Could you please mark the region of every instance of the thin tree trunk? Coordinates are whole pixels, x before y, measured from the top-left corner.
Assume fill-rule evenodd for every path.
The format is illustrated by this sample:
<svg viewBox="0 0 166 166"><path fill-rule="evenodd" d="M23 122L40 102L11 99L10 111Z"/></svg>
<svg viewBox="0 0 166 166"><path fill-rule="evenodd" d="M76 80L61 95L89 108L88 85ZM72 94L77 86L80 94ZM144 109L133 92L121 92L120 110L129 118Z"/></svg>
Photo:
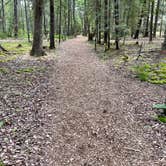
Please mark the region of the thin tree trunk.
<svg viewBox="0 0 166 166"><path fill-rule="evenodd" d="M149 41L151 42L153 39L153 24L154 10L154 0L153 0L151 4L151 13L150 26L150 32Z"/></svg>
<svg viewBox="0 0 166 166"><path fill-rule="evenodd" d="M109 1L108 4L108 13L109 11L108 16L108 49L110 49L110 37L111 25L111 21L110 23L111 19L111 0L107 0Z"/></svg>
<svg viewBox="0 0 166 166"><path fill-rule="evenodd" d="M114 9L115 23L115 37L116 35L115 39L116 49L119 50L119 27L118 29L119 23L119 1L118 0L114 0Z"/></svg>
<svg viewBox="0 0 166 166"><path fill-rule="evenodd" d="M5 24L5 13L4 4L4 0L1 0L2 5L1 3L2 7L2 28L4 34L6 30L5 27L6 27Z"/></svg>
<svg viewBox="0 0 166 166"><path fill-rule="evenodd" d="M155 20L153 32L153 37L156 37L156 33L158 24L158 20L160 7L160 2L162 1L158 0L157 3L156 13L155 16Z"/></svg>
<svg viewBox="0 0 166 166"><path fill-rule="evenodd" d="M101 44L101 20L102 22L101 18L102 20L101 16L101 12L102 14L101 9L101 0L99 2L99 19L98 32L99 30L98 34L99 32L98 37L98 44Z"/></svg>
<svg viewBox="0 0 166 166"><path fill-rule="evenodd" d="M107 44L108 40L108 0L104 0L104 43Z"/></svg>
<svg viewBox="0 0 166 166"><path fill-rule="evenodd" d="M140 18L138 23L136 32L135 33L134 39L138 39L139 37L140 29L142 24L142 20L144 16L144 9L146 2L146 0L144 0L141 12Z"/></svg>
<svg viewBox="0 0 166 166"><path fill-rule="evenodd" d="M145 30L144 37L148 37L149 35L149 22L150 8L150 0L149 0L148 7L148 11L146 21L146 25Z"/></svg>
<svg viewBox="0 0 166 166"><path fill-rule="evenodd" d="M26 21L27 30L28 42L30 42L30 34L29 21L28 16L27 5L26 0L24 0L25 7L25 11Z"/></svg>
<svg viewBox="0 0 166 166"><path fill-rule="evenodd" d="M162 50L166 50L166 25L165 27L164 40L163 44L162 45Z"/></svg>
<svg viewBox="0 0 166 166"><path fill-rule="evenodd" d="M71 13L71 0L68 0L68 24L67 35L70 36L70 30L71 22L70 18L72 17L70 17Z"/></svg>
<svg viewBox="0 0 166 166"><path fill-rule="evenodd" d="M55 32L55 21L54 6L54 0L50 0L50 49L54 49L55 47L55 36L54 38Z"/></svg>
<svg viewBox="0 0 166 166"><path fill-rule="evenodd" d="M59 17L59 44L61 41L61 30L62 16L62 0L60 0L60 4Z"/></svg>
<svg viewBox="0 0 166 166"><path fill-rule="evenodd" d="M43 56L44 54L43 48L42 45L43 40L42 39L42 28L43 12L44 4L44 0L35 0L34 5L34 29L33 44L31 52L32 57L33 56Z"/></svg>
<svg viewBox="0 0 166 166"><path fill-rule="evenodd" d="M73 18L74 26L73 31L74 37L76 34L76 23L75 10L75 2L77 1L73 0Z"/></svg>
<svg viewBox="0 0 166 166"><path fill-rule="evenodd" d="M14 0L14 37L17 38L18 36L18 15L17 4L18 6L17 0Z"/></svg>
<svg viewBox="0 0 166 166"><path fill-rule="evenodd" d="M160 29L160 38L162 36L163 24L163 19L165 11L164 4L165 6L165 0L163 0L162 5L162 12L161 16L162 14L161 18Z"/></svg>

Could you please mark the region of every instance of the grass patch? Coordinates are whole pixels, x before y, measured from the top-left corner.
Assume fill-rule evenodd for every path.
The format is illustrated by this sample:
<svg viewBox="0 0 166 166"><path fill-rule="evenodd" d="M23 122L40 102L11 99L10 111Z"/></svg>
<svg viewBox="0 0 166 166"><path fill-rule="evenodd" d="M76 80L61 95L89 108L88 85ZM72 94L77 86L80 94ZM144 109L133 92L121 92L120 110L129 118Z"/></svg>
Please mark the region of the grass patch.
<svg viewBox="0 0 166 166"><path fill-rule="evenodd" d="M142 81L146 81L154 84L166 84L166 63L160 62L162 63L155 64L149 65L151 64L145 64L137 66L134 67L133 70L136 74L138 78Z"/></svg>

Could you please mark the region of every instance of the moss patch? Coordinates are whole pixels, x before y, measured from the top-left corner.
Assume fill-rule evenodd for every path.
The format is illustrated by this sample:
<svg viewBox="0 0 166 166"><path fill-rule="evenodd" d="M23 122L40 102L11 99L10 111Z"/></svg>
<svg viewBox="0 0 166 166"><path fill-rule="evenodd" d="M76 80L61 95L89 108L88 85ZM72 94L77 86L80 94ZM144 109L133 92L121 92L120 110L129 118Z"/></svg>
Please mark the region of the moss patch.
<svg viewBox="0 0 166 166"><path fill-rule="evenodd" d="M21 41L20 42L16 41L17 42L3 42L2 45L4 48L10 52L14 52L16 54L20 54L29 52L31 48L31 44L27 42ZM18 47L18 45L20 45L21 43L22 47Z"/></svg>

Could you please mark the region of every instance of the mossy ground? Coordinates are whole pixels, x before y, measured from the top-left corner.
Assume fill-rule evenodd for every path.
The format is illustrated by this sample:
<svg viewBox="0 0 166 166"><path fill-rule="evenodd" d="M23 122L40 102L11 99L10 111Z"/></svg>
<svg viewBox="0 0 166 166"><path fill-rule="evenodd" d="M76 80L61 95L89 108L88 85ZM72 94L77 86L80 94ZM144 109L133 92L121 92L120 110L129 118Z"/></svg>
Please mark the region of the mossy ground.
<svg viewBox="0 0 166 166"><path fill-rule="evenodd" d="M9 52L6 52L0 51L0 63L3 63L14 60L15 59L19 56L29 52L31 48L31 43L30 43L23 41L13 41L9 42L5 41L0 44Z"/></svg>

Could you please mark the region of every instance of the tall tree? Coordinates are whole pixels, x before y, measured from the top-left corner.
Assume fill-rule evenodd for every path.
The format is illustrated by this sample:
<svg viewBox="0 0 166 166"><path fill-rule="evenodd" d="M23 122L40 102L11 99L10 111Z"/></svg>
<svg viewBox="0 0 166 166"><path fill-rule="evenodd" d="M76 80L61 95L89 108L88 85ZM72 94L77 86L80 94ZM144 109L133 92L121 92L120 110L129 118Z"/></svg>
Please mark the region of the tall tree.
<svg viewBox="0 0 166 166"><path fill-rule="evenodd" d="M152 0L151 5L151 13L150 26L150 32L149 41L151 42L153 39L153 25L154 11L154 4L155 4L154 0Z"/></svg>
<svg viewBox="0 0 166 166"><path fill-rule="evenodd" d="M142 24L142 20L144 16L144 8L146 4L146 0L144 0L142 7L141 13L139 19L137 27L135 34L134 39L138 39L139 37L140 29Z"/></svg>
<svg viewBox="0 0 166 166"><path fill-rule="evenodd" d="M149 35L149 23L150 9L150 4L151 6L150 0L148 0L148 10L146 16L146 21L145 28L144 37L148 37Z"/></svg>
<svg viewBox="0 0 166 166"><path fill-rule="evenodd" d="M158 24L158 20L160 7L160 2L162 1L158 0L157 3L156 11L155 16L155 20L153 32L153 37L156 37L156 33Z"/></svg>
<svg viewBox="0 0 166 166"><path fill-rule="evenodd" d="M33 40L33 44L31 52L31 56L40 56L44 55L44 53L42 45L42 28L43 12L44 4L44 0L35 0L34 3L34 29Z"/></svg>
<svg viewBox="0 0 166 166"><path fill-rule="evenodd" d="M114 10L115 24L115 40L116 48L118 51L119 47L119 0L114 0Z"/></svg>
<svg viewBox="0 0 166 166"><path fill-rule="evenodd" d="M162 45L162 50L166 50L166 27L165 27L164 40L164 41Z"/></svg>
<svg viewBox="0 0 166 166"><path fill-rule="evenodd" d="M104 43L107 44L108 40L108 0L104 0Z"/></svg>
<svg viewBox="0 0 166 166"><path fill-rule="evenodd" d="M54 0L50 0L50 49L54 49L55 47L55 36L54 38L55 32L55 21L54 6Z"/></svg>
<svg viewBox="0 0 166 166"><path fill-rule="evenodd" d="M26 0L24 0L25 8L25 12L26 20L27 34L28 38L28 42L30 42L30 31L29 22L28 15L27 4Z"/></svg>
<svg viewBox="0 0 166 166"><path fill-rule="evenodd" d="M5 27L5 11L4 4L4 0L1 0L2 10L2 27L4 34L6 30Z"/></svg>
<svg viewBox="0 0 166 166"><path fill-rule="evenodd" d="M17 38L18 36L18 9L17 11L18 7L18 3L17 0L14 0L14 37Z"/></svg>

